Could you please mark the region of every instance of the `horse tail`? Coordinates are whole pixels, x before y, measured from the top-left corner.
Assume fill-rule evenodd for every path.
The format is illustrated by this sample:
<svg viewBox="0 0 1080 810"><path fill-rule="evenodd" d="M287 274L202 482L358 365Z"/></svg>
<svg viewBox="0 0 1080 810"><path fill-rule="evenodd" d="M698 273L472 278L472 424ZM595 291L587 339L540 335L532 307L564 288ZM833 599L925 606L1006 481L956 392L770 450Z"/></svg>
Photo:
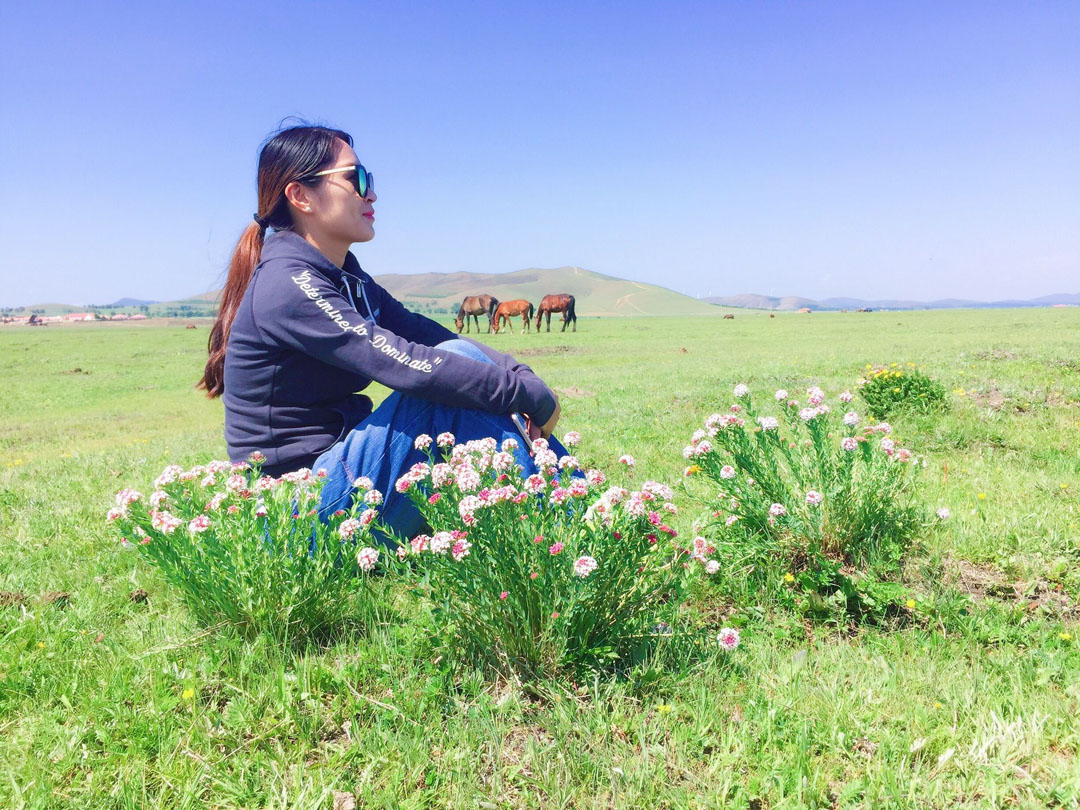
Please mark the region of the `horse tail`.
<svg viewBox="0 0 1080 810"><path fill-rule="evenodd" d="M493 318L498 307L500 302L493 296L489 296L488 315L489 319Z"/></svg>
<svg viewBox="0 0 1080 810"><path fill-rule="evenodd" d="M571 320L576 321L575 304L575 297L572 295L570 295L567 310L567 320Z"/></svg>
<svg viewBox="0 0 1080 810"><path fill-rule="evenodd" d="M530 301L529 306L528 313L528 317L530 320L533 318L535 311L535 307Z"/></svg>

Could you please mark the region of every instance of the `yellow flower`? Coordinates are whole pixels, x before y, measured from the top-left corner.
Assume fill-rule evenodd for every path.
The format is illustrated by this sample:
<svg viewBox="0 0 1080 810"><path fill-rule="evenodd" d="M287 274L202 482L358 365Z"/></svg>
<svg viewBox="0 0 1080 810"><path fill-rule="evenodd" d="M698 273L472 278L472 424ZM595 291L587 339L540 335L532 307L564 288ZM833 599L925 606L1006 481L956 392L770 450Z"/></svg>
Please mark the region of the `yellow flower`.
<svg viewBox="0 0 1080 810"><path fill-rule="evenodd" d="M655 707L657 711L664 714L672 712L672 706L669 704L659 704Z"/></svg>
<svg viewBox="0 0 1080 810"><path fill-rule="evenodd" d="M935 702L935 709L939 709L939 710L943 708L943 706L941 702Z"/></svg>
<svg viewBox="0 0 1080 810"><path fill-rule="evenodd" d="M1058 637L1063 641L1071 641L1072 637L1071 633L1067 632L1061 632Z"/></svg>
<svg viewBox="0 0 1080 810"><path fill-rule="evenodd" d="M1068 488L1068 484L1063 482L1059 484L1060 488L1064 490Z"/></svg>
<svg viewBox="0 0 1080 810"><path fill-rule="evenodd" d="M181 697L185 700L190 700L194 698L195 693L194 689L189 687L184 690Z"/></svg>
<svg viewBox="0 0 1080 810"><path fill-rule="evenodd" d="M44 642L39 642L38 641L37 646L39 649L43 649L46 646Z"/></svg>
<svg viewBox="0 0 1080 810"><path fill-rule="evenodd" d="M788 583L792 583L796 580L792 573L789 572L784 574L784 581Z"/></svg>
<svg viewBox="0 0 1080 810"><path fill-rule="evenodd" d="M915 363L909 361L907 364L908 367L913 368L915 367Z"/></svg>
<svg viewBox="0 0 1080 810"><path fill-rule="evenodd" d="M953 389L952 393L955 395L961 396L965 396L966 392L963 388L956 388L958 389Z"/></svg>
<svg viewBox="0 0 1080 810"><path fill-rule="evenodd" d="M905 603L907 608L910 609L914 609L916 606L916 601L913 599L909 598Z"/></svg>
<svg viewBox="0 0 1080 810"><path fill-rule="evenodd" d="M896 368L898 365L898 364L894 362L895 363L890 363L890 367L892 368Z"/></svg>
<svg viewBox="0 0 1080 810"><path fill-rule="evenodd" d="M698 465L694 464L688 467L686 471L686 475L692 475L700 472L702 468Z"/></svg>
<svg viewBox="0 0 1080 810"><path fill-rule="evenodd" d="M985 493L981 492L977 494L977 499L981 501L985 501L987 497Z"/></svg>
<svg viewBox="0 0 1080 810"><path fill-rule="evenodd" d="M892 390L893 393L899 393L901 389L898 387L893 387Z"/></svg>

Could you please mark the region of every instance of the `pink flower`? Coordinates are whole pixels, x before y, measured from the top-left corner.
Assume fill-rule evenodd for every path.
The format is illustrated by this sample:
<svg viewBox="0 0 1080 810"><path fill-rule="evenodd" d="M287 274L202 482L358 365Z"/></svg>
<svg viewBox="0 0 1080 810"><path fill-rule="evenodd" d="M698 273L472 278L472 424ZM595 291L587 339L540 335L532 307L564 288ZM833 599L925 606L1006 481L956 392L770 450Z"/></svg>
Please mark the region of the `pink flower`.
<svg viewBox="0 0 1080 810"><path fill-rule="evenodd" d="M529 576L530 580L534 580L538 578L539 575L538 572L533 571L535 572L531 572Z"/></svg>
<svg viewBox="0 0 1080 810"><path fill-rule="evenodd" d="M373 486L371 479L365 476L361 476L353 481L353 487L358 490L365 491L371 489Z"/></svg>
<svg viewBox="0 0 1080 810"><path fill-rule="evenodd" d="M264 503L260 503L256 506L255 515L258 517L267 517L268 511Z"/></svg>
<svg viewBox="0 0 1080 810"><path fill-rule="evenodd" d="M232 504L227 507L226 512L229 514L235 514L240 511L240 507L236 504Z"/></svg>
<svg viewBox="0 0 1080 810"><path fill-rule="evenodd" d="M434 504L438 503L440 499L441 501L442 494L438 492L431 495L428 499L429 504Z"/></svg>
<svg viewBox="0 0 1080 810"><path fill-rule="evenodd" d="M808 397L808 401L811 406L818 406L824 401L825 395L821 388L813 387L807 390Z"/></svg>
<svg viewBox="0 0 1080 810"><path fill-rule="evenodd" d="M519 448L520 444L517 440L509 436L508 438L504 439L501 445L501 451L508 453L512 453Z"/></svg>
<svg viewBox="0 0 1080 810"><path fill-rule="evenodd" d="M840 445L843 450L849 452L855 451L858 446L858 441L853 437L846 437L841 440Z"/></svg>
<svg viewBox="0 0 1080 810"><path fill-rule="evenodd" d="M163 504L168 502L169 498L168 494L162 490L156 490L149 498L149 503L153 509L160 509Z"/></svg>
<svg viewBox="0 0 1080 810"><path fill-rule="evenodd" d="M895 442L890 438L886 436L881 441L881 449L885 452L890 455L892 454L895 448Z"/></svg>
<svg viewBox="0 0 1080 810"><path fill-rule="evenodd" d="M777 430L779 426L778 420L774 417L768 416L764 416L756 418L763 431Z"/></svg>
<svg viewBox="0 0 1080 810"><path fill-rule="evenodd" d="M745 397L749 394L750 390L747 385L743 383L739 383L734 387L733 392L734 396L741 398Z"/></svg>
<svg viewBox="0 0 1080 810"><path fill-rule="evenodd" d="M151 524L154 529L160 531L165 534L170 534L183 523L181 520L173 516L168 511L153 511L151 514Z"/></svg>
<svg viewBox="0 0 1080 810"><path fill-rule="evenodd" d="M634 458L627 454L623 454L625 455L620 456L617 462L626 466L630 469L632 469L636 466L636 462Z"/></svg>
<svg viewBox="0 0 1080 810"><path fill-rule="evenodd" d="M729 465L724 465L720 471L720 477L724 479L730 479L735 477L736 471L733 466Z"/></svg>
<svg viewBox="0 0 1080 810"><path fill-rule="evenodd" d="M853 394L848 390L846 390L839 395L840 402L848 403L853 400Z"/></svg>
<svg viewBox="0 0 1080 810"><path fill-rule="evenodd" d="M563 438L563 444L569 447L575 447L580 443L581 437L579 433L575 431L568 431Z"/></svg>
<svg viewBox="0 0 1080 810"><path fill-rule="evenodd" d="M371 506L376 506L382 503L384 499L382 493L375 489L371 489L364 495L364 502Z"/></svg>
<svg viewBox="0 0 1080 810"><path fill-rule="evenodd" d="M362 526L369 526L376 517L378 513L373 509L368 507L361 515L359 519Z"/></svg>
<svg viewBox="0 0 1080 810"><path fill-rule="evenodd" d="M590 575L598 566L597 561L593 558L589 556L583 556L574 562L574 572L576 576L584 578Z"/></svg>
<svg viewBox="0 0 1080 810"><path fill-rule="evenodd" d="M264 462L266 460L266 456L262 453L257 450L251 453L248 459L249 462L253 464Z"/></svg>
<svg viewBox="0 0 1080 810"><path fill-rule="evenodd" d="M808 504L814 506L819 505L823 499L823 494L817 491L811 490L806 493L805 499Z"/></svg>
<svg viewBox="0 0 1080 810"><path fill-rule="evenodd" d="M714 560L708 560L705 564L705 572L709 575L713 575L719 571L720 565L718 561Z"/></svg>
<svg viewBox="0 0 1080 810"><path fill-rule="evenodd" d="M451 555L455 561L460 562L464 557L468 556L471 545L467 540L462 539L456 542L451 549Z"/></svg>
<svg viewBox="0 0 1080 810"><path fill-rule="evenodd" d="M139 501L143 496L138 491L131 489L122 489L116 496L116 505L124 510L131 503Z"/></svg>
<svg viewBox="0 0 1080 810"><path fill-rule="evenodd" d="M774 399L778 402L783 402L788 399L789 394L787 390L782 389L778 389L774 395Z"/></svg>
<svg viewBox="0 0 1080 810"><path fill-rule="evenodd" d="M499 600L503 600L507 599L508 595L508 591L502 591L499 595Z"/></svg>
<svg viewBox="0 0 1080 810"><path fill-rule="evenodd" d="M112 522L118 519L118 518L126 516L126 511L118 507L114 507L107 512L106 519L108 522Z"/></svg>
<svg viewBox="0 0 1080 810"><path fill-rule="evenodd" d="M379 551L372 547L363 547L357 554L357 564L360 569L366 572L374 570L378 561Z"/></svg>
<svg viewBox="0 0 1080 810"><path fill-rule="evenodd" d="M571 455L566 455L559 459L558 464L561 469L576 469L579 467L579 463L576 457Z"/></svg>
<svg viewBox="0 0 1080 810"><path fill-rule="evenodd" d="M941 521L948 520L951 516L951 512L949 508L945 507L942 507L937 510L936 514Z"/></svg>
<svg viewBox="0 0 1080 810"><path fill-rule="evenodd" d="M348 518L339 525L338 532L341 537L345 539L350 539L361 527L361 522L355 518Z"/></svg>
<svg viewBox="0 0 1080 810"><path fill-rule="evenodd" d="M481 480L480 473L470 465L466 464L461 464L455 470L455 481L458 489L464 492L469 492L474 491L480 486Z"/></svg>
<svg viewBox="0 0 1080 810"><path fill-rule="evenodd" d="M842 419L844 425L855 427L859 422L859 416L857 412L851 411L845 413Z"/></svg>
<svg viewBox="0 0 1080 810"><path fill-rule="evenodd" d="M777 503L773 503L769 509L769 514L774 517L785 515L787 511L783 504Z"/></svg>
<svg viewBox="0 0 1080 810"><path fill-rule="evenodd" d="M455 442L454 434L447 432L443 432L438 435L436 439L436 443L440 448L452 447Z"/></svg>
<svg viewBox="0 0 1080 810"><path fill-rule="evenodd" d="M431 446L432 440L431 436L427 434L419 434L414 440L414 448L420 450L426 450Z"/></svg>
<svg viewBox="0 0 1080 810"><path fill-rule="evenodd" d="M564 548L564 544L560 542L556 542L549 547L549 553L552 555L557 555L562 552Z"/></svg>
<svg viewBox="0 0 1080 810"><path fill-rule="evenodd" d="M534 493L538 493L544 489L547 483L541 474L531 474L526 480L524 484L526 489Z"/></svg>
<svg viewBox="0 0 1080 810"><path fill-rule="evenodd" d="M413 482L410 476L407 474L398 478L395 484L395 490L399 493L405 493L409 491L413 485Z"/></svg>
<svg viewBox="0 0 1080 810"><path fill-rule="evenodd" d="M733 651L740 645L740 635L737 629L725 627L721 629L717 637L717 642L721 649L727 652Z"/></svg>

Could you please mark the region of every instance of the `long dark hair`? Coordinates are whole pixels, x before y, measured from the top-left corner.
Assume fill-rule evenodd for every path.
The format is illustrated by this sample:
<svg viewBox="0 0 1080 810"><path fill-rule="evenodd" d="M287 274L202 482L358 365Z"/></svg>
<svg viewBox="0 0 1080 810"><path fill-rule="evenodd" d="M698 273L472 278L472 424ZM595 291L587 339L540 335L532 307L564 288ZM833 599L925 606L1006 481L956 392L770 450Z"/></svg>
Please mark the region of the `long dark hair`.
<svg viewBox="0 0 1080 810"><path fill-rule="evenodd" d="M261 254L266 227L278 230L290 230L294 225L284 191L289 182L300 181L329 166L335 160L336 140L341 140L352 146L354 141L349 134L332 128L304 124L281 129L272 134L262 145L258 163L258 203L256 215L263 223L254 221L247 225L240 237L229 264L226 283L222 291L218 315L208 338L208 357L203 376L197 385L212 398L220 396L224 391L224 366L226 349L233 320Z"/></svg>

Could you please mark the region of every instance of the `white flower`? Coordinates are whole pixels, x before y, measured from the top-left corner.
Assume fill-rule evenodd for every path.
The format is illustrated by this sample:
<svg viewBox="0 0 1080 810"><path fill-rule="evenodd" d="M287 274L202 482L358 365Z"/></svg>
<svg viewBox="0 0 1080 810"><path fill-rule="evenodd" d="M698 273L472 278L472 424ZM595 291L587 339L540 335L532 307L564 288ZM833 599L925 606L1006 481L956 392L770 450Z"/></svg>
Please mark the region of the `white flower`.
<svg viewBox="0 0 1080 810"><path fill-rule="evenodd" d="M937 510L936 514L941 521L948 520L951 516L951 512L949 508L945 507L942 507Z"/></svg>
<svg viewBox="0 0 1080 810"><path fill-rule="evenodd" d="M355 518L348 518L342 522L338 528L338 532L341 537L345 539L350 539L361 527L361 522Z"/></svg>
<svg viewBox="0 0 1080 810"><path fill-rule="evenodd" d="M619 463L624 465L630 469L632 469L636 466L636 462L633 456L626 454L619 456L618 463Z"/></svg>
<svg viewBox="0 0 1080 810"><path fill-rule="evenodd" d="M739 383L734 387L733 392L734 396L738 398L742 398L748 395L750 391L747 385L743 383Z"/></svg>
<svg viewBox="0 0 1080 810"><path fill-rule="evenodd" d="M819 505L823 500L823 494L817 491L811 490L806 493L805 499L808 504L814 506Z"/></svg>
<svg viewBox="0 0 1080 810"><path fill-rule="evenodd" d="M582 556L574 562L574 572L576 576L584 578L590 575L598 566L597 561L593 558L589 556Z"/></svg>
<svg viewBox="0 0 1080 810"><path fill-rule="evenodd" d="M787 511L783 504L777 503L773 503L769 509L769 514L774 517L785 515Z"/></svg>
<svg viewBox="0 0 1080 810"><path fill-rule="evenodd" d="M376 489L371 489L364 495L364 502L370 506L376 506L382 503L384 499L382 493Z"/></svg>
<svg viewBox="0 0 1080 810"><path fill-rule="evenodd" d="M419 450L427 450L430 446L432 442L431 436L427 434L421 434L414 439L414 447Z"/></svg>
<svg viewBox="0 0 1080 810"><path fill-rule="evenodd" d="M720 568L719 562L715 560L708 560L705 564L705 571L707 575L712 575L718 572Z"/></svg>
<svg viewBox="0 0 1080 810"><path fill-rule="evenodd" d="M568 447L573 447L578 445L581 441L581 437L579 433L575 431L569 431L564 435L563 443Z"/></svg>
<svg viewBox="0 0 1080 810"><path fill-rule="evenodd" d="M846 390L839 395L840 401L847 403L853 401L853 394L848 390Z"/></svg>
<svg viewBox="0 0 1080 810"><path fill-rule="evenodd" d="M363 547L357 554L357 562L360 569L366 572L372 571L375 567L377 563L379 554L378 550L372 547Z"/></svg>
<svg viewBox="0 0 1080 810"><path fill-rule="evenodd" d="M853 452L858 448L858 441L853 437L846 437L841 440L840 445L844 451Z"/></svg>
<svg viewBox="0 0 1080 810"><path fill-rule="evenodd" d="M774 397L777 402L781 402L786 401L789 395L788 391L784 389L780 389L775 392Z"/></svg>
<svg viewBox="0 0 1080 810"><path fill-rule="evenodd" d="M842 420L845 425L853 427L859 423L859 416L857 412L851 411L845 413Z"/></svg>
<svg viewBox="0 0 1080 810"><path fill-rule="evenodd" d="M770 416L763 416L756 418L763 431L777 430L779 426L778 420L774 417Z"/></svg>
<svg viewBox="0 0 1080 810"><path fill-rule="evenodd" d="M724 465L720 471L720 477L724 479L730 479L735 477L736 473L735 468L730 465Z"/></svg>
<svg viewBox="0 0 1080 810"><path fill-rule="evenodd" d="M440 447L444 448L453 446L455 442L454 434L447 432L443 432L438 435L436 439L436 444Z"/></svg>

